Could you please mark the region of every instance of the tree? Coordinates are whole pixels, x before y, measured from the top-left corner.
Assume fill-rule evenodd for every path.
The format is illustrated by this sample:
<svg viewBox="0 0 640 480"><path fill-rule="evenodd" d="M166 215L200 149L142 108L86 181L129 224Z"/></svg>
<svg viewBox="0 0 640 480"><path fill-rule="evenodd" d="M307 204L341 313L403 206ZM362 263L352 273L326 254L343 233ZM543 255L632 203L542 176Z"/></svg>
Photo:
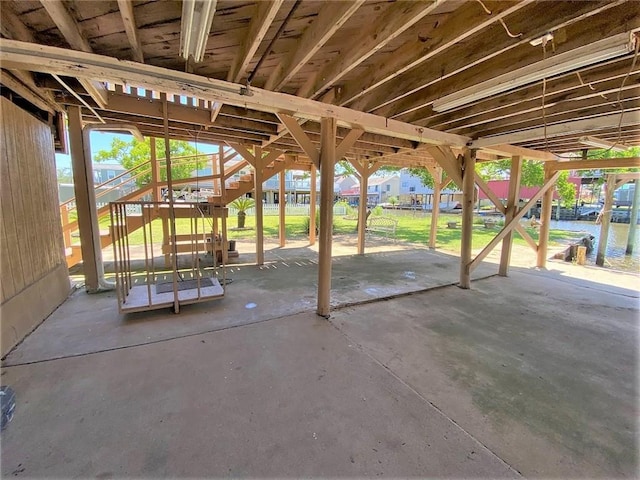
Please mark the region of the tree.
<svg viewBox="0 0 640 480"><path fill-rule="evenodd" d="M94 157L95 162L111 162L120 164L127 169L133 168L149 160L151 156L150 138L148 137L142 142L135 139L127 141L117 137L113 139L109 150L99 150ZM197 151L195 147L186 141L170 140L169 144L172 161L172 179L179 179L192 177L193 171L203 167L206 162L202 159L193 159L181 160L175 157L191 156L196 155ZM151 167L141 167L139 171L133 173L146 172L135 179L139 186L150 183L151 177ZM156 149L159 158L163 158L165 149L164 139L157 139ZM161 167L159 171L161 180L167 180L166 168Z"/></svg>
<svg viewBox="0 0 640 480"><path fill-rule="evenodd" d="M58 183L73 183L73 177L71 168L65 167L59 167L61 168L57 168L57 179Z"/></svg>

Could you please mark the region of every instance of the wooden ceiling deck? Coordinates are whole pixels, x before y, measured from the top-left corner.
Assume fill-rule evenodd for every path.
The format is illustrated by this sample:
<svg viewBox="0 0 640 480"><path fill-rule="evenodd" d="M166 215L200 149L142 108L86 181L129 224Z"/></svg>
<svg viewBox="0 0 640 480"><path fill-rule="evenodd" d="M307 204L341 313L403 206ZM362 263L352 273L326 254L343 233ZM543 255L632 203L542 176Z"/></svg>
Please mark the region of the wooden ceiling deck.
<svg viewBox="0 0 640 480"><path fill-rule="evenodd" d="M251 77L251 87L290 94L474 139L473 145L491 147L494 136L499 142L556 153L582 150L578 139L585 135L636 145L640 144L640 62L634 63L634 52L546 78L545 90L539 80L442 112L434 110L434 100L542 61L621 34L631 34L640 30L640 2L632 0L546 1L521 0L357 1L292 0L261 2L218 0L202 63L188 62L180 56L182 1L117 0L111 1L10 0L1 2L3 38L87 52L246 85ZM270 145L288 152L304 153L273 113L229 105L222 106L213 124L211 112L217 105L197 99L193 105L172 104L169 111L171 136L205 142L241 141L250 144ZM99 94L87 79L76 80L72 75L62 78L106 120L137 122L146 135L162 135L162 108L159 100L114 89ZM384 159L401 164L432 157L419 142L367 131L356 143L348 155ZM53 109L79 102L46 72L3 71L3 85L19 96L31 93ZM319 144L320 125L311 119L301 124L312 141ZM549 31L555 36L545 49L529 43ZM95 121L94 113L84 107L84 120ZM15 81L27 88L21 94Z"/></svg>

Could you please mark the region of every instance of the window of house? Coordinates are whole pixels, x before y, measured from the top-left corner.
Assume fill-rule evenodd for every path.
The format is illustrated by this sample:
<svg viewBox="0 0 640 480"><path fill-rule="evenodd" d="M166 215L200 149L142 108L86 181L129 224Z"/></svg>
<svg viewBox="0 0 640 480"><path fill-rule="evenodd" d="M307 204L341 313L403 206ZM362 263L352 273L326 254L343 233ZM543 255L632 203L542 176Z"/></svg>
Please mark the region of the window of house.
<svg viewBox="0 0 640 480"><path fill-rule="evenodd" d="M107 173L107 178L110 179L114 178L116 176L116 172L113 170L108 170Z"/></svg>
<svg viewBox="0 0 640 480"><path fill-rule="evenodd" d="M392 187L388 184L387 186L386 184L386 191L388 192L390 191L390 187Z"/></svg>
<svg viewBox="0 0 640 480"><path fill-rule="evenodd" d="M415 192L416 188L417 187L413 186L409 188L409 192Z"/></svg>
<svg viewBox="0 0 640 480"><path fill-rule="evenodd" d="M404 188L408 187L408 182L404 181L403 183L402 181L402 187Z"/></svg>

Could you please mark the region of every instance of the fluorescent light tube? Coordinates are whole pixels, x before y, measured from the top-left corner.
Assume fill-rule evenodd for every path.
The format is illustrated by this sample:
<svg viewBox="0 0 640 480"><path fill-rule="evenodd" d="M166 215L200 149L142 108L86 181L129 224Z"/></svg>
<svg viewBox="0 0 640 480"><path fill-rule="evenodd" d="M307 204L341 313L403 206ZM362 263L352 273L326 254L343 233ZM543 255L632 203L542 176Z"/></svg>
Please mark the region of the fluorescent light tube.
<svg viewBox="0 0 640 480"><path fill-rule="evenodd" d="M634 50L636 38L634 34L629 32L613 36L567 52L562 53L511 72L499 76L443 97L433 102L433 110L437 112L445 112L473 102L506 92L513 89L574 70L625 55Z"/></svg>
<svg viewBox="0 0 640 480"><path fill-rule="evenodd" d="M203 61L207 41L216 9L217 0L184 0L182 6L180 55L187 60L191 55L196 63Z"/></svg>
<svg viewBox="0 0 640 480"><path fill-rule="evenodd" d="M614 151L623 152L627 150L629 147L621 143L616 143L594 137L589 136L579 137L579 143L587 146L591 146L597 148L605 149L609 149Z"/></svg>

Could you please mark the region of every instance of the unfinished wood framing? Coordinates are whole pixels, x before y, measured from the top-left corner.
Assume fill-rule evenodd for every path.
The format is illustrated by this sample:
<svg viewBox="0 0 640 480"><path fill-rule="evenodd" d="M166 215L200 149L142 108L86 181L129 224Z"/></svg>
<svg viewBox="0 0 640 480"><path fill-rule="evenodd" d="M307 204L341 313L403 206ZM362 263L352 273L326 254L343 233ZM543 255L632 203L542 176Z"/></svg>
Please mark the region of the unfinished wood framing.
<svg viewBox="0 0 640 480"><path fill-rule="evenodd" d="M315 165L310 165L310 208L309 237L309 244L314 245L316 241L316 215L317 193L317 169Z"/></svg>
<svg viewBox="0 0 640 480"><path fill-rule="evenodd" d="M286 181L285 176L286 170L279 173L279 188L278 192L279 212L279 245L281 248L286 246L286 201Z"/></svg>
<svg viewBox="0 0 640 480"><path fill-rule="evenodd" d="M76 199L78 228L80 234L83 263L83 270L85 281L85 287L88 292L94 292L98 290L98 273L95 261L96 253L92 239L94 238L94 225L91 219L90 207L92 202L93 179L88 170L87 162L91 160L84 157L84 145L80 109L76 107L68 108L69 135L74 181L74 194Z"/></svg>
<svg viewBox="0 0 640 480"><path fill-rule="evenodd" d="M472 254L473 211L474 207L475 185L475 170L476 158L475 151L470 149L464 149L464 160L462 176L463 195L462 208L462 217L461 221L462 225L461 252L460 287L466 289L470 289L470 276L471 272L470 265Z"/></svg>
<svg viewBox="0 0 640 480"><path fill-rule="evenodd" d="M480 263L495 247L504 237L519 225L519 221L523 218L525 214L545 193L552 189L560 173L556 172L546 181L538 192L518 211L514 215L505 225L503 228L494 238L471 262L468 266L471 273Z"/></svg>
<svg viewBox="0 0 640 480"><path fill-rule="evenodd" d="M505 214L505 223L508 223L514 216L518 210L519 195L522 171L522 158L518 156L513 156L511 162L508 197ZM499 275L503 276L507 276L510 262L513 239L513 232L509 232L504 237L502 243L501 256L499 270Z"/></svg>
<svg viewBox="0 0 640 480"><path fill-rule="evenodd" d="M605 199L602 212L600 233L598 241L596 261L596 265L600 266L604 266L612 213L614 198L614 193L616 189L616 178L615 174L609 174L607 177Z"/></svg>
<svg viewBox="0 0 640 480"><path fill-rule="evenodd" d="M442 167L438 167L431 170L434 181L432 204L431 221L428 245L430 249L436 249L437 241L438 222L440 207L440 202L441 192L444 187L442 185Z"/></svg>
<svg viewBox="0 0 640 480"><path fill-rule="evenodd" d="M553 188L549 188L544 194L542 198L542 206L540 222L539 241L537 260L537 268L546 268L546 264L548 252L548 243L552 211L553 193ZM545 168L545 184L550 183L553 173L550 169Z"/></svg>
<svg viewBox="0 0 640 480"><path fill-rule="evenodd" d="M324 118L322 122L322 142L319 156L320 160L321 189L320 196L320 227L319 232L320 238L318 268L318 279L317 314L326 318L330 316L330 298L332 263L333 187L336 144L336 120L332 118Z"/></svg>

